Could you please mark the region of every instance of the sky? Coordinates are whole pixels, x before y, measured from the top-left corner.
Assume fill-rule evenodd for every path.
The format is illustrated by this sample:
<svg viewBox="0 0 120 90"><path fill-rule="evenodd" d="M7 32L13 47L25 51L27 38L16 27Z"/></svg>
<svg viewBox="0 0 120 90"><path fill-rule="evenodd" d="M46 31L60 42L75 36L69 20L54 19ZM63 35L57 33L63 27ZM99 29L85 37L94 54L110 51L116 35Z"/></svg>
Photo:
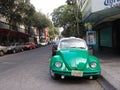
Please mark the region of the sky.
<svg viewBox="0 0 120 90"><path fill-rule="evenodd" d="M47 15L50 15L53 11L56 7L57 8L62 5L66 4L66 0L31 0L29 1L33 4L37 11L39 11L39 10L43 13Z"/></svg>

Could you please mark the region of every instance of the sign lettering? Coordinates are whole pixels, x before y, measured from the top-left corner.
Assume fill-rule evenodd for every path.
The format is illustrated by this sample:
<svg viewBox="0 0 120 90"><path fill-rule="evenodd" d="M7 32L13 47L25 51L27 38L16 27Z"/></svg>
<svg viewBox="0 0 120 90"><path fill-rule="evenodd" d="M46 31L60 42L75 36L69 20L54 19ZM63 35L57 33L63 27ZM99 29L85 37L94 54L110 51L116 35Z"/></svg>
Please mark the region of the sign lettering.
<svg viewBox="0 0 120 90"><path fill-rule="evenodd" d="M104 3L104 5L110 7L110 8L113 7L120 6L120 0L105 0Z"/></svg>

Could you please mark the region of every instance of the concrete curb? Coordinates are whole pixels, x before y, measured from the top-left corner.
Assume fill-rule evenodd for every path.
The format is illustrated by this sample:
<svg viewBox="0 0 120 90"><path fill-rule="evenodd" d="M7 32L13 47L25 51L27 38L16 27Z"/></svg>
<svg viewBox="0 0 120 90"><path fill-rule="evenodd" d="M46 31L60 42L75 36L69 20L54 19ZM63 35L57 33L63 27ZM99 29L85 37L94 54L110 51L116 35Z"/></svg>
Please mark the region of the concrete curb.
<svg viewBox="0 0 120 90"><path fill-rule="evenodd" d="M110 82L101 75L97 80L104 89L105 90L117 90Z"/></svg>
<svg viewBox="0 0 120 90"><path fill-rule="evenodd" d="M117 71L113 71L113 68L112 67L106 68L108 67L103 67L102 69L101 76L113 86L116 90L120 90L120 84L119 77L119 73L117 73L118 71L117 70L119 69L114 69ZM119 67L118 66L118 68L119 68Z"/></svg>

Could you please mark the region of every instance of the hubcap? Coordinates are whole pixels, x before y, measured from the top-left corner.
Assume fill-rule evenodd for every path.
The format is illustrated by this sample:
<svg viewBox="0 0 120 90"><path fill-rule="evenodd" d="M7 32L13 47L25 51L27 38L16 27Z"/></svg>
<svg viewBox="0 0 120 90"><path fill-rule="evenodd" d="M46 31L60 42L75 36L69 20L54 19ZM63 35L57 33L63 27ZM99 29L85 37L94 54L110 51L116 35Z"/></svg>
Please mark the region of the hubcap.
<svg viewBox="0 0 120 90"><path fill-rule="evenodd" d="M3 56L4 54L1 50L0 52L0 56Z"/></svg>

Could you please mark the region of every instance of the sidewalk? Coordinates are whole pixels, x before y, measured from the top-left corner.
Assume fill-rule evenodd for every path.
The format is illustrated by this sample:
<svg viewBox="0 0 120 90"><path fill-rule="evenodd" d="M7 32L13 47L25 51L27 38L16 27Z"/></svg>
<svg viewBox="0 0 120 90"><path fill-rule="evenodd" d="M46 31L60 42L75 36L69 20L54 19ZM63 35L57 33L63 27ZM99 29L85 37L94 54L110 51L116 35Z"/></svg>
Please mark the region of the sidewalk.
<svg viewBox="0 0 120 90"><path fill-rule="evenodd" d="M119 55L108 53L100 52L94 55L96 56L100 59L101 65L101 78L99 80L101 83L102 85L104 83L109 84L105 90L120 90L120 53Z"/></svg>

